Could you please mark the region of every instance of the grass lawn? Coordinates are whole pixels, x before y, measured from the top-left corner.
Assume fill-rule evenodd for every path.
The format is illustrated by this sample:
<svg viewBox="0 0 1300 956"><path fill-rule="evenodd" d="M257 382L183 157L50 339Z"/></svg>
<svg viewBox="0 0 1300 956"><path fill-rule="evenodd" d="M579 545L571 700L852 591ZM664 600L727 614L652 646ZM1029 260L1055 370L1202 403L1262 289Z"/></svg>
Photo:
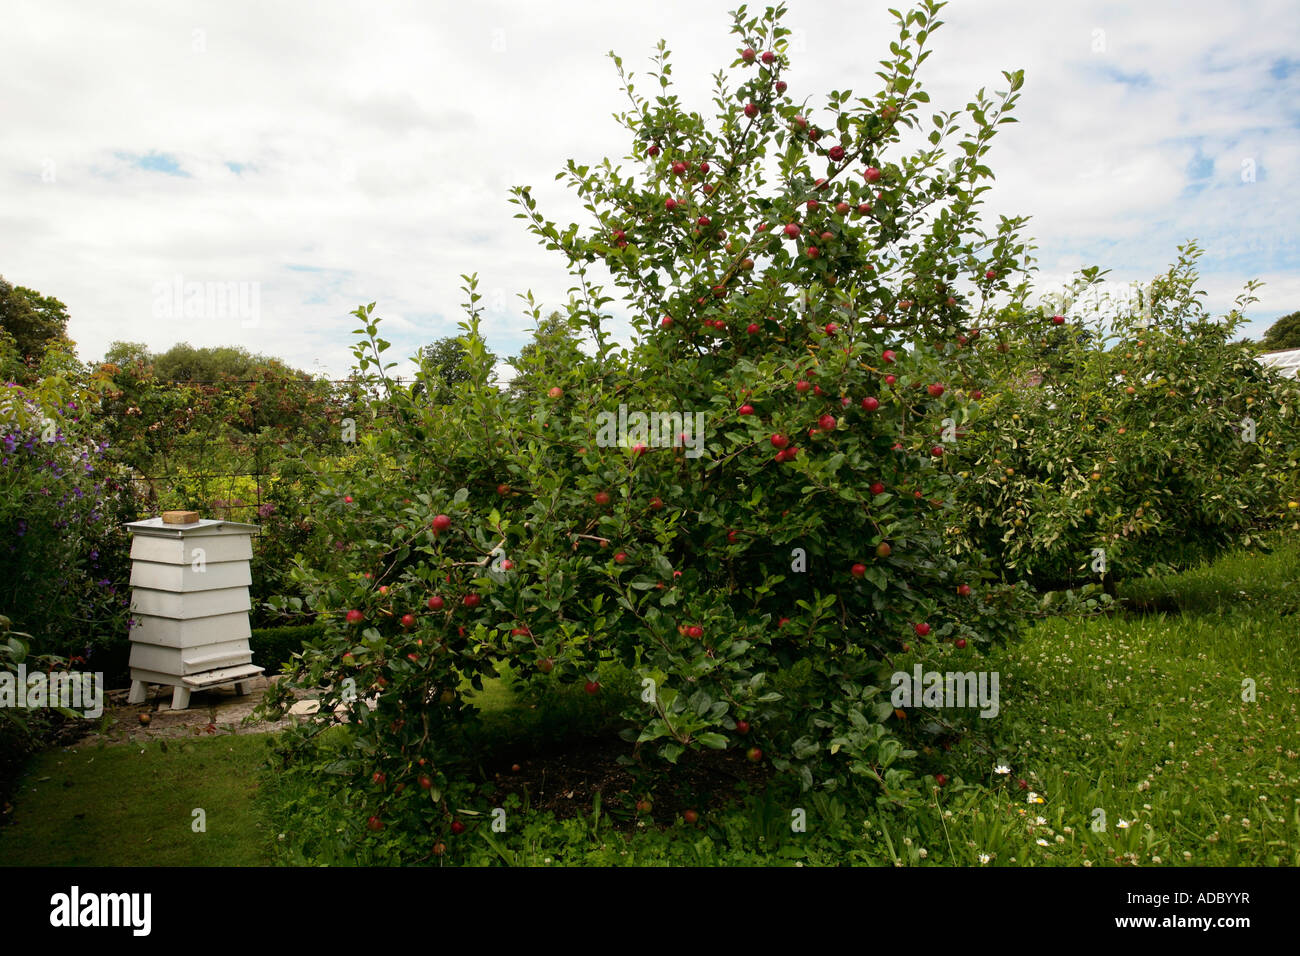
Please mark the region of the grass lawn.
<svg viewBox="0 0 1300 956"><path fill-rule="evenodd" d="M268 832L253 808L259 768L268 752L264 735L224 736L162 743L139 745L96 746L47 752L34 760L14 797L15 808L11 825L0 828L0 865L119 866L264 866L271 861ZM194 809L205 811L206 832L194 832Z"/></svg>
<svg viewBox="0 0 1300 956"><path fill-rule="evenodd" d="M1022 640L981 657L952 651L951 669L993 669L1001 675L1001 711L984 732L917 758L916 772L951 777L943 789L927 777L923 802L904 813L803 797L777 786L755 788L743 805L708 810L698 826L688 827L667 801L644 826L611 827L609 802L563 820L516 801L507 808L513 822L503 835L477 826L449 846L443 864L693 864L834 863L998 865L1300 865L1300 613L1300 543L1283 543L1271 554L1233 554L1182 575L1133 582L1120 593L1159 613L1047 620L1028 630ZM0 830L0 863L94 865L344 863L358 794L284 775L260 777L265 740L243 735L159 745L56 751L35 760L15 799L14 825ZM591 720L589 699L577 691L549 713L529 708L498 683L484 692L486 747L552 739L567 726ZM191 833L191 810L207 810L207 834ZM791 808L807 812L807 833L791 833Z"/></svg>

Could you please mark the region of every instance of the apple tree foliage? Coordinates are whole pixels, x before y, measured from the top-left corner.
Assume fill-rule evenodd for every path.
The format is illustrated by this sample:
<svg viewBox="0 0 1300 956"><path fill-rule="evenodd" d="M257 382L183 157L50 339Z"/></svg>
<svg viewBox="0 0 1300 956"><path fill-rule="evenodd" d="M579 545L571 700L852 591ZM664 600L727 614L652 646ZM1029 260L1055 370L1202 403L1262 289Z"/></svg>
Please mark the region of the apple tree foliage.
<svg viewBox="0 0 1300 956"><path fill-rule="evenodd" d="M566 177L587 213L585 222L560 226L545 218L527 186L512 191L519 219L566 263L574 284L564 323L591 347L562 367L530 355L550 384L514 395L493 386L474 279L466 276L465 380L448 406L422 402L391 381L373 304L358 310L357 372L376 384L373 414L358 422L358 453L345 473L318 462L323 491L311 508L315 533L331 544L325 557L294 569L305 599L284 599L327 622L328 636L304 652L296 683L324 690L324 707L352 728L353 755L333 769L356 776L375 815L445 830L452 820L445 793L461 772L474 711L463 691L507 667L535 682L576 682L598 695L598 665L615 660L637 676L623 707L629 758L665 769L687 751L739 749L815 789L864 785L899 802L914 794L907 725L889 701L889 679L906 644L910 662L933 660L963 640L964 669L977 667L979 648L1011 632L1023 611L1024 589L997 584L983 557L954 547L962 529L949 453L974 405L953 382L953 342L992 314L994 296L1023 300L1021 220L1002 220L991 234L978 221L991 140L1016 103L1021 73L1005 73L1007 89L951 112L932 112L917 76L942 3L928 2L904 15L873 95L834 91L819 108L784 79L789 60L782 8L734 13L738 55L716 78L712 116L689 111L672 91L669 55L662 43L644 79L613 58L627 95L625 161L567 165ZM907 130L925 145L908 156L898 151ZM631 345L615 342L622 316L630 317ZM610 431L623 409L627 432ZM539 328L544 313L526 298Z"/></svg>
<svg viewBox="0 0 1300 956"><path fill-rule="evenodd" d="M1300 448L1300 388L1258 363L1249 344L1234 340L1256 283L1250 283L1227 316L1208 315L1196 291L1199 247L1188 242L1169 271L1107 309L1109 298L1089 295L1102 287L1099 270L1086 269L1060 298L1028 312L1001 316L1010 323L961 351L962 374L983 393L955 455L959 481L957 493L975 550L994 556L1005 574L1048 588L1092 582L1111 588L1118 579L1185 566L1231 544L1258 544L1260 532L1288 515L1287 500L1294 500Z"/></svg>

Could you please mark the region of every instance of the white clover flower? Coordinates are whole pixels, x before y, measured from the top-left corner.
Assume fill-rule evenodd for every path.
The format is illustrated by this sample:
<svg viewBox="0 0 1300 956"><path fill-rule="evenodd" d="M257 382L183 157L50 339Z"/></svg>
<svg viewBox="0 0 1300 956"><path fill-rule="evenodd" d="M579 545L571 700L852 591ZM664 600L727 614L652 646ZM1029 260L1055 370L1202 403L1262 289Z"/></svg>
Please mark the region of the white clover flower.
<svg viewBox="0 0 1300 956"><path fill-rule="evenodd" d="M921 848L918 850L918 854L921 859L924 859L928 857L928 850L925 848Z"/></svg>

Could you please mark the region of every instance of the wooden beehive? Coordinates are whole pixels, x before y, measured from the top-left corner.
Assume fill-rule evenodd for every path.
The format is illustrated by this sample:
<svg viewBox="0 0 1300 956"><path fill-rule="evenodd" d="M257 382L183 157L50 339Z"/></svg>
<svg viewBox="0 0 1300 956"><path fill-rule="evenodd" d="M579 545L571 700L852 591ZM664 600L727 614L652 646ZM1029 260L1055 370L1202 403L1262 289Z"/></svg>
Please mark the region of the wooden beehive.
<svg viewBox="0 0 1300 956"><path fill-rule="evenodd" d="M125 525L132 532L131 615L136 624L130 631L130 666L132 683L129 702L144 702L148 683L173 686L173 710L187 708L191 691L234 685L239 693L247 692L247 682L263 671L252 663L250 643L251 538L258 526L227 521L199 519L194 512L170 512L163 516Z"/></svg>

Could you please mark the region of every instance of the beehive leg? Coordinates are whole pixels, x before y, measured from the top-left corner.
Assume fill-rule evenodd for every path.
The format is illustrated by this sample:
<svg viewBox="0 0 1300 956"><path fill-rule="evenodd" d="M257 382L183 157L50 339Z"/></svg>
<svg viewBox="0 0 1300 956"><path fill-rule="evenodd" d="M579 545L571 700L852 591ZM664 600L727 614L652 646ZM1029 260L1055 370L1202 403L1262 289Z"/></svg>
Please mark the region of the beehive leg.
<svg viewBox="0 0 1300 956"><path fill-rule="evenodd" d="M242 681L235 684L235 691L238 696L245 696L251 691L251 683L246 681Z"/></svg>
<svg viewBox="0 0 1300 956"><path fill-rule="evenodd" d="M174 711L187 709L190 701L190 689L179 686L175 686L173 692L173 696L171 708Z"/></svg>
<svg viewBox="0 0 1300 956"><path fill-rule="evenodd" d="M128 704L137 704L144 703L147 698L147 691L145 682L137 680L133 680L129 691L128 700Z"/></svg>

